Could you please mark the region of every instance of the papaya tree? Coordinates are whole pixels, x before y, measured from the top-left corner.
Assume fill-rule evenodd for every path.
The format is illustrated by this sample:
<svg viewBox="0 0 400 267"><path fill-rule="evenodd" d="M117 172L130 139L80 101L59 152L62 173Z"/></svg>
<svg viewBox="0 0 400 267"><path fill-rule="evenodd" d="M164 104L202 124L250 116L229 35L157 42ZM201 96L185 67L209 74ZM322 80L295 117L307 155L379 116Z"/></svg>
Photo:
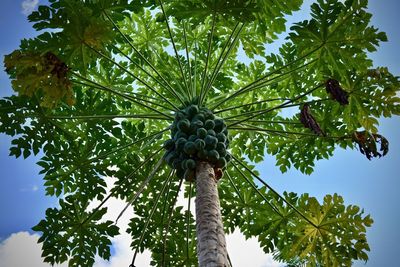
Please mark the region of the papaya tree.
<svg viewBox="0 0 400 267"><path fill-rule="evenodd" d="M322 266L350 266L354 260L367 260L369 248L366 237L366 228L372 225L372 218L356 205L346 205L338 194L325 196L322 202L309 195L275 191L255 169L255 164L262 161L267 153L276 157L276 165L283 173L292 167L311 175L316 160L331 158L336 148L357 149L368 159L384 156L388 151L390 142L377 130L378 118L399 115L398 79L384 67L374 68L367 53L375 51L381 41L386 41L386 34L371 26L366 0L317 0L311 7L311 19L295 23L286 31L286 18L302 7L302 0L200 0L118 0L49 0L49 4L41 6L28 17L39 34L35 38L22 40L20 47L4 58L4 65L16 94L0 100L0 131L13 137L9 155L28 157L42 152L39 162L47 195L59 197L59 206L46 210L46 216L32 229L40 233L44 261L54 264L68 261L70 266L92 266L96 255L109 260L111 238L119 234L118 225L102 219L107 211L105 205L110 198L116 197L126 201L126 208L135 210L128 229L132 239L132 267L139 252L150 249L154 266L232 266L226 248L225 235L239 229L247 238L256 237L265 253L274 253L275 259L293 265ZM271 53L265 48L279 38L279 33L288 36L277 53ZM188 201L185 207L177 205L179 194ZM195 198L195 214L190 203Z"/></svg>

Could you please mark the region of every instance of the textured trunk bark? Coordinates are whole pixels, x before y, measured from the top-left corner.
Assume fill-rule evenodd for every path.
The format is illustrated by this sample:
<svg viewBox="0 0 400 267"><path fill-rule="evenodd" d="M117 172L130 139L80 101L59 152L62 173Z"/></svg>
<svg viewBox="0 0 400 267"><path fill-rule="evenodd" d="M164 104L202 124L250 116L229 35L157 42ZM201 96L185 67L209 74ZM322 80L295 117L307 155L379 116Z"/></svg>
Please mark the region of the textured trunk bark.
<svg viewBox="0 0 400 267"><path fill-rule="evenodd" d="M196 205L196 219L197 241L197 252L200 267L228 267L226 244L221 215L219 198L217 188L217 183L213 168L208 162L198 162L196 170L196 188L197 192L195 201Z"/></svg>

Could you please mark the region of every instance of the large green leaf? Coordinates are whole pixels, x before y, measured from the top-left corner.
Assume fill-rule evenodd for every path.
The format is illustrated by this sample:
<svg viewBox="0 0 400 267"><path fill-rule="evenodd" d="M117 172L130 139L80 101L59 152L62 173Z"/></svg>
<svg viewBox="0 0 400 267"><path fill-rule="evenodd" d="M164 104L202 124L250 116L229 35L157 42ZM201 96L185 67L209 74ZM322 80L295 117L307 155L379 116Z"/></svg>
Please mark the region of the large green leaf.
<svg viewBox="0 0 400 267"><path fill-rule="evenodd" d="M94 256L97 254L103 258L108 259L111 255L110 250L111 242L109 238L118 234L119 230L111 221L102 222L98 222L108 210L104 208L94 214L86 211L88 203L85 195L71 195L59 201L60 208L49 208L46 212L46 219L41 221L32 229L43 233L39 239L39 243L43 243L43 249L42 257L44 257L44 261L53 265L64 262L69 258L69 266L89 266L94 264Z"/></svg>

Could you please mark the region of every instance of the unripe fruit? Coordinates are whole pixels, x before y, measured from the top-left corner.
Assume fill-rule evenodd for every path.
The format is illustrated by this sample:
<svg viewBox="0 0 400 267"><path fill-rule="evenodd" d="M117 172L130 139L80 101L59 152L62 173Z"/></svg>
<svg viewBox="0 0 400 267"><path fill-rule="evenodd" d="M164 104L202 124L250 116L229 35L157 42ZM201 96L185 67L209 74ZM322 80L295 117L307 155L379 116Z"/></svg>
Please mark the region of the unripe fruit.
<svg viewBox="0 0 400 267"><path fill-rule="evenodd" d="M200 138L205 138L207 134L207 130L204 128L201 128L197 129L197 136Z"/></svg>
<svg viewBox="0 0 400 267"><path fill-rule="evenodd" d="M179 130L186 133L190 128L190 121L187 119L183 119L179 121L177 125Z"/></svg>
<svg viewBox="0 0 400 267"><path fill-rule="evenodd" d="M213 120L206 120L204 124L205 129L209 130L214 128L215 124Z"/></svg>
<svg viewBox="0 0 400 267"><path fill-rule="evenodd" d="M193 159L190 159L186 160L186 168L189 169L195 169L196 165L196 163Z"/></svg>
<svg viewBox="0 0 400 267"><path fill-rule="evenodd" d="M196 151L195 144L193 142L187 141L185 144L183 149L184 151L187 155L191 155L195 153L196 153Z"/></svg>

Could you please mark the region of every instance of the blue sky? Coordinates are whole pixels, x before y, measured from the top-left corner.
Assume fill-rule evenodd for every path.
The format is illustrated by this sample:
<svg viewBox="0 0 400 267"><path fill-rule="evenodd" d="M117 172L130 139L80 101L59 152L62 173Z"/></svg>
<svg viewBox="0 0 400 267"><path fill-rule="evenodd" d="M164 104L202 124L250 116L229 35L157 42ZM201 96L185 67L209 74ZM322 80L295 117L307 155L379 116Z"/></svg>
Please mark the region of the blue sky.
<svg viewBox="0 0 400 267"><path fill-rule="evenodd" d="M368 237L371 248L370 260L366 265L357 262L356 266L366 266L373 267L398 265L398 259L400 232L397 224L400 220L400 210L397 197L400 186L398 171L400 144L400 118L381 119L379 130L390 141L390 153L384 158L369 161L357 151L346 151L338 149L330 160L316 162L315 172L310 176L303 175L297 171L292 170L282 175L274 164L274 159L269 157L261 164L257 166L265 180L280 192L289 191L300 193L307 192L321 199L326 194L338 193L343 196L347 204L355 204L361 207L374 218L375 223L368 231ZM36 159L31 157L25 160L8 157L9 152L10 138L0 134L0 165L1 169L0 180L0 241L8 238L13 233L27 231L42 218L47 207L57 205L54 198L45 197L41 178L38 174L39 170L35 163ZM398 13L400 9L400 2L396 0L371 1L370 9L373 14L372 24L386 32L389 38L389 42L381 44L379 51L371 55L376 66L387 66L396 75L400 76L400 55L398 51L400 43L400 32L398 28ZM35 35L21 8L22 1L10 0L1 0L0 7L0 35L2 39L0 43L0 58L17 48L21 39ZM0 74L0 97L7 96L12 93L7 75L1 69ZM303 19L307 11L299 12L295 20ZM33 3L37 1L27 1Z"/></svg>

